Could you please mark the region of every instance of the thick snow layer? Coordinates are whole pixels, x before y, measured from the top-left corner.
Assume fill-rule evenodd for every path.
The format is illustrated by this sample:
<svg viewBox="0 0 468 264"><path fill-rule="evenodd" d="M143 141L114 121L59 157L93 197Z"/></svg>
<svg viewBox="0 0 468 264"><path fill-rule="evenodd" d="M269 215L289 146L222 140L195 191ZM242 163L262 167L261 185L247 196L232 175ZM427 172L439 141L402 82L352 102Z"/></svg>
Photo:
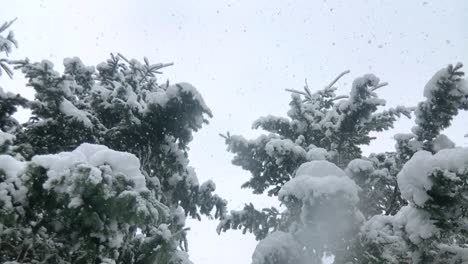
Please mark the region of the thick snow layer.
<svg viewBox="0 0 468 264"><path fill-rule="evenodd" d="M164 240L168 241L172 238L172 234L167 224L160 224L158 228L158 233Z"/></svg>
<svg viewBox="0 0 468 264"><path fill-rule="evenodd" d="M0 146L4 145L7 142L12 142L14 141L16 137L14 135L4 132L1 130L0 131Z"/></svg>
<svg viewBox="0 0 468 264"><path fill-rule="evenodd" d="M316 160L326 160L329 156L329 155L326 149L322 148L311 148L307 153L307 160L311 161Z"/></svg>
<svg viewBox="0 0 468 264"><path fill-rule="evenodd" d="M175 221L176 226L177 225L184 226L186 221L186 215L184 209L180 206L179 206L173 210L172 211L171 213Z"/></svg>
<svg viewBox="0 0 468 264"><path fill-rule="evenodd" d="M192 187L199 186L199 181L194 168L189 166L188 168L187 166L187 173L186 180L189 185L190 186Z"/></svg>
<svg viewBox="0 0 468 264"><path fill-rule="evenodd" d="M446 135L442 134L440 134L433 142L433 150L436 152L441 151L439 150L453 148L455 147L455 143L449 139Z"/></svg>
<svg viewBox="0 0 468 264"><path fill-rule="evenodd" d="M431 100L434 92L435 91L440 88L439 81L445 80L450 78L450 75L449 68L447 67L440 70L436 73L433 76L427 83L424 88L424 95L427 99ZM464 95L468 95L468 83L465 79L461 79L457 81L457 89L450 92L454 95L460 96Z"/></svg>
<svg viewBox="0 0 468 264"><path fill-rule="evenodd" d="M147 94L147 101L150 103L156 104L163 107L167 104L170 99L166 94L166 92L161 90L162 91L159 91Z"/></svg>
<svg viewBox="0 0 468 264"><path fill-rule="evenodd" d="M87 167L91 169L88 178L89 181L96 184L102 181L102 172L99 167L108 165L114 175L123 175L128 180L134 183L134 191L147 191L146 186L145 177L141 174L140 167L140 163L137 157L130 153L114 151L104 146L85 143L71 152L62 152L57 154L45 155L40 155L32 157L32 162L47 169L47 174L49 178L44 184L44 188L48 189L52 187L51 183L58 181L67 175L78 166Z"/></svg>
<svg viewBox="0 0 468 264"><path fill-rule="evenodd" d="M296 173L296 177L300 176L301 175L306 175L312 177L324 177L332 175L337 176L346 176L343 170L342 170L334 164L330 162L323 160L319 160L321 161L312 161L304 163L297 169Z"/></svg>
<svg viewBox="0 0 468 264"><path fill-rule="evenodd" d="M271 139L265 146L266 153L270 156L273 157L276 155L288 155L292 154L294 158L295 157L301 157L305 158L306 156L306 152L303 148L299 146L289 139Z"/></svg>
<svg viewBox="0 0 468 264"><path fill-rule="evenodd" d="M205 103L201 95L194 86L188 83L180 83L168 86L166 90L163 90L147 94L147 102L151 104L156 104L163 107L171 100L175 99L180 100L181 94L191 95L193 100L199 103L202 109L206 111L211 115L211 111Z"/></svg>
<svg viewBox="0 0 468 264"><path fill-rule="evenodd" d="M346 169L348 171L352 173L352 174L356 174L362 172L369 172L374 170L374 168L372 162L367 160L359 159L353 159L348 165Z"/></svg>
<svg viewBox="0 0 468 264"><path fill-rule="evenodd" d="M85 66L79 57L68 57L70 58L66 58L63 60L63 64L65 68L65 71L68 72L73 70L79 72L81 72L94 73L95 69L95 67L93 66Z"/></svg>
<svg viewBox="0 0 468 264"><path fill-rule="evenodd" d="M352 86L354 87L366 85L372 86L376 86L379 84L380 80L378 77L373 74L365 74L364 76L357 78L353 81L353 85Z"/></svg>
<svg viewBox="0 0 468 264"><path fill-rule="evenodd" d="M3 88L1 86L0 88L0 98L5 99L9 99L17 97L18 95L11 92L5 92Z"/></svg>
<svg viewBox="0 0 468 264"><path fill-rule="evenodd" d="M361 89L367 89L367 87L374 87L378 85L380 81L380 79L374 75L372 74L367 74L363 76L358 78L357 78L353 81L352 88L350 94L349 104L346 106L351 108L355 100L359 97L359 93L361 92ZM369 98L367 102L371 102L371 100L375 100L372 104L381 105L385 105L385 100L376 98ZM341 109L344 106L340 106Z"/></svg>
<svg viewBox="0 0 468 264"><path fill-rule="evenodd" d="M410 133L398 133L393 136L393 138L397 141L408 141L414 138L415 136L414 134Z"/></svg>
<svg viewBox="0 0 468 264"><path fill-rule="evenodd" d="M7 179L10 178L15 178L19 176L21 172L25 169L27 163L19 161L8 155L0 155L0 169L5 175Z"/></svg>
<svg viewBox="0 0 468 264"><path fill-rule="evenodd" d="M12 205L18 203L22 204L26 202L26 195L28 190L22 183L20 177L22 173L26 167L26 163L19 161L8 155L0 155L0 175L4 174L0 183L0 204L4 209L8 210L12 210L14 206Z"/></svg>
<svg viewBox="0 0 468 264"><path fill-rule="evenodd" d="M282 117L277 117L272 115L268 115L268 116L261 117L254 121L253 125L252 126L253 129L256 129L265 124L273 123L283 125L289 127L290 127L290 121L288 118ZM278 132L282 132L284 131L280 131Z"/></svg>
<svg viewBox="0 0 468 264"><path fill-rule="evenodd" d="M465 79L461 79L463 80L460 80L458 88L462 91L461 92L465 94L466 95L468 95L468 81Z"/></svg>
<svg viewBox="0 0 468 264"><path fill-rule="evenodd" d="M450 75L448 69L449 68L443 68L433 75L432 77L427 83L424 88L424 92L423 94L425 98L431 99L432 97L432 93L435 91L439 88L438 81L443 79L444 78L448 78Z"/></svg>
<svg viewBox="0 0 468 264"><path fill-rule="evenodd" d="M403 198L409 200L417 205L421 206L430 198L426 191L431 190L433 183L429 177L431 172L436 168L449 170L455 172L468 168L468 148L454 148L450 149L445 149L441 150L434 155L426 151L420 151L414 154L412 158L404 165L397 177L399 187Z"/></svg>
<svg viewBox="0 0 468 264"><path fill-rule="evenodd" d="M193 263L189 258L189 256L187 252L179 250L177 250L172 258L172 260L170 263L190 264L194 264Z"/></svg>
<svg viewBox="0 0 468 264"><path fill-rule="evenodd" d="M84 111L80 110L71 103L71 102L64 98L60 105L60 110L64 115L69 116L81 122L86 126L88 127L92 127L92 123Z"/></svg>
<svg viewBox="0 0 468 264"><path fill-rule="evenodd" d="M301 247L299 243L295 241L291 234L280 231L275 231L262 240L258 243L252 256L252 264L284 263L287 264L296 262L285 262L288 260L292 260L295 258L300 258L301 254Z"/></svg>
<svg viewBox="0 0 468 264"><path fill-rule="evenodd" d="M206 192L210 193L216 190L216 184L211 180L207 180L200 186L199 190L201 193Z"/></svg>
<svg viewBox="0 0 468 264"><path fill-rule="evenodd" d="M348 200L354 203L358 203L358 193L359 187L355 184L353 180L346 176L343 170L342 170L332 163L325 161L312 161L302 164L296 173L296 176L284 185L281 189L278 196L280 200L285 198L288 196L293 196L301 200L313 200L317 198L340 193L344 194Z"/></svg>
<svg viewBox="0 0 468 264"><path fill-rule="evenodd" d="M349 178L340 176L330 175L326 177L307 177L305 176L297 177L286 183L281 189L279 193L279 199L283 199L288 196L293 196L301 200L313 200L316 198L324 197L335 194L342 193L347 197L350 202L357 203L358 201L358 186Z"/></svg>
<svg viewBox="0 0 468 264"><path fill-rule="evenodd" d="M427 239L438 234L438 230L431 219L429 213L421 209L414 208L412 205L402 207L398 213L394 216L380 215L375 216L368 220L362 227L362 231L366 237L380 244L395 243L405 243L400 239L407 237L412 243L417 244L421 243L423 239Z"/></svg>
<svg viewBox="0 0 468 264"><path fill-rule="evenodd" d="M402 197L413 202L418 205L422 205L429 199L429 195L426 192L431 189L432 183L429 178L429 174L432 168L431 164L432 154L426 151L420 151L415 153L411 159L405 164L400 172L397 176L398 185L401 191Z"/></svg>

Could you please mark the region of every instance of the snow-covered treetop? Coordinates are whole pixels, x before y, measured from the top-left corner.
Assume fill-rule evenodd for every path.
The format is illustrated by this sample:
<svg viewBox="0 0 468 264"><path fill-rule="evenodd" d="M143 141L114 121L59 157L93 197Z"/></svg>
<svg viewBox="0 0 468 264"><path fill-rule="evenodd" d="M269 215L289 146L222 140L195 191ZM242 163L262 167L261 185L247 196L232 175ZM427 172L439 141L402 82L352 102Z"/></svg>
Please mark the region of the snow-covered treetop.
<svg viewBox="0 0 468 264"><path fill-rule="evenodd" d="M276 195L282 185L290 179L299 165L306 161L318 158L314 149L321 149L321 158L326 158L344 168L352 160L361 156L360 145L369 144L373 138L368 134L373 131L381 131L391 128L395 120L402 115L409 116L412 109L399 106L378 112L378 108L385 105L385 100L379 98L375 91L387 83L381 83L375 75L368 74L358 78L353 82L349 96L337 96L335 92L337 88L333 86L339 78L349 72L342 72L331 84L313 94L306 83L304 92L295 90L287 90L293 93L287 118L271 116L261 117L254 122L253 128L260 128L272 133L253 140L247 140L240 136L228 135L224 136L228 145L228 150L236 154L232 162L252 172L252 178L242 186L254 189L254 193L261 193L267 189L270 195Z"/></svg>
<svg viewBox="0 0 468 264"><path fill-rule="evenodd" d="M339 168L334 164L327 161L320 160L318 161L313 161L302 164L298 169L294 178L287 182L280 190L278 196L280 200L287 200L290 195L297 199L302 200L308 200L308 202L313 203L313 200L319 198L323 198L331 195L342 194L352 203L357 203L359 199L358 194L359 187L350 178L346 176L345 172Z"/></svg>
<svg viewBox="0 0 468 264"><path fill-rule="evenodd" d="M431 191L434 187L434 173L440 173L450 181L461 183L464 181L456 175L468 172L468 148L452 148L441 150L433 155L429 152L425 151L420 151L414 154L410 161L405 164L398 176L398 183L403 197L417 206L423 207L428 200L434 201L442 197L435 197L431 198ZM440 195L453 196L449 193L444 194L437 194Z"/></svg>
<svg viewBox="0 0 468 264"><path fill-rule="evenodd" d="M201 128L212 114L199 92L189 83L159 84L156 79L161 69L173 64L152 64L145 58L143 64L136 60L129 60L120 54L95 67L84 65L78 57L65 59L63 74L56 71L51 61L32 62L25 60L10 62L22 71L36 93L33 101L0 90L0 155L0 186L0 219L2 223L0 240L10 242L12 249L1 251L0 261L20 259L24 262L71 263L150 263L191 264L187 252L185 219L187 215L200 219L200 214L210 215L214 212L215 218L225 218L226 201L214 193L216 188L213 182L199 183L194 169L189 166L188 145L194 132ZM32 116L24 125L11 118L19 105L32 109Z"/></svg>
<svg viewBox="0 0 468 264"><path fill-rule="evenodd" d="M408 205L404 206L394 215L377 215L368 220L361 229L361 236L364 247L368 250L366 258L373 263L401 263L410 261L414 263L462 263L466 258L468 250L466 248L467 239L466 232L467 213L468 205L466 194L468 190L468 148L447 148L439 151L435 154L423 150L415 153L398 174L398 186L401 191L401 196L408 201Z"/></svg>
<svg viewBox="0 0 468 264"><path fill-rule="evenodd" d="M468 83L463 77L465 73L460 70L463 64L459 63L454 66L450 65L440 70L429 80L424 89L424 94L426 100L418 104L415 112L416 120L416 125L412 131L416 136L416 140L422 143L424 150L433 151L433 141L440 133L444 129L450 126L453 117L457 115L459 110L468 110Z"/></svg>
<svg viewBox="0 0 468 264"><path fill-rule="evenodd" d="M415 112L416 124L411 133L395 135L396 144L395 161L397 172L397 184L393 190L401 191L401 198L407 205L384 215L375 215L366 222L361 229L361 249L360 261L373 263L464 263L468 257L466 225L467 219L467 205L468 153L466 148L459 148L446 136L440 133L449 126L459 110L467 110L468 86L460 70L462 66L460 62L456 66L449 65L436 73L425 86L424 93L425 100L417 105Z"/></svg>
<svg viewBox="0 0 468 264"><path fill-rule="evenodd" d="M187 83L166 84L158 85L156 76L161 73L160 69L173 64L152 64L145 58L143 63L133 60L129 60L119 54L100 64L96 68L84 65L79 58L69 58L64 60L65 69L63 75L54 70L51 62L45 60L37 63L31 63L27 60L16 61L16 68L20 68L28 79L28 84L36 90L35 100L30 103L33 115L29 122L24 125L26 129L16 136L19 144L29 144L32 148L32 153L54 153L73 150L83 142L103 144L115 150L130 152L139 158L150 189L158 193L165 202L177 204L181 203L187 213L198 217L197 209L199 186L194 171L187 167L188 161L187 145L192 139L192 132L199 130L212 114L199 93L193 86ZM211 196L212 189L204 198L205 202L215 199L210 204L217 207L219 216L223 215L224 200L216 196ZM27 158L29 153L20 153ZM207 208L202 211L208 213Z"/></svg>

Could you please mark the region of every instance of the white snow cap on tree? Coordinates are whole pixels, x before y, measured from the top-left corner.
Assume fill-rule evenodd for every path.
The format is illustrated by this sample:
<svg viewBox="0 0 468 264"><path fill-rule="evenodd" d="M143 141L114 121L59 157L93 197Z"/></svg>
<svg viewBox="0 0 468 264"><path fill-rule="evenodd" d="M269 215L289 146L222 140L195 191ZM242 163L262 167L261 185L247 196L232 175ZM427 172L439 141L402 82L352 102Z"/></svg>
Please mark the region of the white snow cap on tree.
<svg viewBox="0 0 468 264"><path fill-rule="evenodd" d="M307 152L307 159L311 161L314 160L326 160L329 156L329 154L327 150L323 148L319 148L316 147L312 148Z"/></svg>
<svg viewBox="0 0 468 264"><path fill-rule="evenodd" d="M88 117L87 116L85 111L80 110L75 106L68 100L64 98L61 103L59 107L60 111L65 115L70 117L78 121L83 123L88 128L92 127L92 123Z"/></svg>
<svg viewBox="0 0 468 264"><path fill-rule="evenodd" d="M436 73L433 76L424 87L424 97L429 98L427 99L432 99L434 91L438 89L440 89L438 83L441 80L449 79L450 77L449 67L444 67ZM461 94L468 94L468 83L467 81L463 79L464 80L460 80L458 89Z"/></svg>
<svg viewBox="0 0 468 264"><path fill-rule="evenodd" d="M401 208L397 214L392 216L388 215L377 215L373 217L362 226L361 230L364 235L371 241L378 244L385 244L381 257L393 263L398 263L398 261L395 257L395 252L402 253L406 252L407 255L402 257L408 260L417 254L412 254L410 247L405 240L406 237L410 242L416 245L420 244L423 240L437 235L439 231L435 226L433 222L430 218L430 214L424 210L415 208L412 206L406 206Z"/></svg>
<svg viewBox="0 0 468 264"><path fill-rule="evenodd" d="M304 163L298 169L295 177L285 184L281 189L279 193L279 200L287 199L287 196L293 196L301 200L307 199L311 200L324 196L342 193L353 203L357 203L359 199L358 194L359 187L355 184L353 180L348 177L345 172L334 164L330 162L322 160L317 160Z"/></svg>
<svg viewBox="0 0 468 264"><path fill-rule="evenodd" d="M373 171L374 169L374 167L371 161L360 159L353 159L348 165L346 169L348 171L351 173L368 172Z"/></svg>
<svg viewBox="0 0 468 264"><path fill-rule="evenodd" d="M290 233L286 233L281 231L275 231L269 235L257 245L252 257L252 264L274 264L278 263L285 264L296 264L301 263L300 261L302 254L301 250L302 248L300 244L296 241Z"/></svg>
<svg viewBox="0 0 468 264"><path fill-rule="evenodd" d="M433 183L430 178L431 173L435 168L446 170L457 171L461 171L464 169L468 169L468 148L453 148L451 149L443 149L433 155L429 152L425 151L420 151L414 154L412 158L404 165L397 177L398 181L398 185L401 191L402 197L410 201L419 206L423 206L426 201L430 198L427 193L432 187ZM448 177L451 174L447 174Z"/></svg>
<svg viewBox="0 0 468 264"><path fill-rule="evenodd" d="M0 182L0 204L3 210L13 211L14 205L18 203L22 204L26 203L26 196L28 189L22 183L19 177L26 167L26 163L19 161L12 157L8 155L0 155L0 178L3 182ZM2 178L2 173L4 175Z"/></svg>
<svg viewBox="0 0 468 264"><path fill-rule="evenodd" d="M0 131L0 146L1 146L8 142L12 142L14 141L16 137L14 135L4 132L1 130Z"/></svg>
<svg viewBox="0 0 468 264"><path fill-rule="evenodd" d="M439 150L453 148L455 147L455 143L449 139L446 135L442 134L441 134L434 139L433 144L433 150L436 152L441 151Z"/></svg>
<svg viewBox="0 0 468 264"><path fill-rule="evenodd" d="M105 146L84 143L71 152L62 152L57 154L45 155L41 155L33 157L32 162L49 170L47 174L49 178L44 184L45 189L51 188L51 183L60 182L65 176L70 175L70 171L78 167L86 167L90 168L90 172L88 180L97 184L103 180L102 175L101 167L106 165L110 167L114 175L118 174L124 176L129 181L134 183L134 190L139 192L144 191L148 191L146 187L145 177L141 174L140 167L140 163L138 159L135 155L125 152L114 151Z"/></svg>

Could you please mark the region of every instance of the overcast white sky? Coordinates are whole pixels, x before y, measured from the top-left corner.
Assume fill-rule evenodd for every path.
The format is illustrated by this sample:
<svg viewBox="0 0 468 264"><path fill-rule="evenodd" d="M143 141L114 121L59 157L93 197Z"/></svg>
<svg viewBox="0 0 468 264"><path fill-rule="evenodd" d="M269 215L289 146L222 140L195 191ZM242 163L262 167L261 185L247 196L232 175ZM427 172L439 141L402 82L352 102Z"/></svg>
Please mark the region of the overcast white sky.
<svg viewBox="0 0 468 264"><path fill-rule="evenodd" d="M388 106L404 105L411 106L421 100L424 84L437 70L450 63L463 62L468 65L468 1L408 1L404 0L372 1L359 0L347 1L278 1L269 0L221 1L115 1L75 1L63 0L47 1L5 0L0 4L0 22L19 17L13 27L21 48L13 53L14 58L28 57L33 60L49 59L59 66L65 57L78 56L89 66L107 59L109 52L121 52L128 57L141 59L144 55L154 62L174 62L175 66L165 69L163 79L169 78L172 82L187 81L197 87L214 113L211 124L195 135L190 158L201 180L212 179L217 183L219 193L230 201L230 209L240 209L245 202L254 201L257 206L269 206L273 201L252 195L248 190L240 190L240 185L249 178L248 174L230 163L231 155L226 152L224 144L218 133L228 131L249 136L257 135L249 129L257 117L269 114L284 115L288 107L289 95L284 89L301 89L306 77L312 89L320 89L343 70L350 69L352 73L339 81L340 93L346 94L354 77L371 72L391 84L379 90L379 94L386 99ZM256 243L251 236L232 231L220 236L215 233L216 221L205 221L201 223L190 222L192 229L189 242L191 258L196 264L235 263L248 263ZM468 113L462 113L446 133L459 146L468 146L468 139L462 136L468 132ZM391 138L395 131L379 134L377 139L366 151L392 150L394 144ZM0 85L8 90L31 94L31 90L24 87L19 73L14 81L0 79ZM413 121L401 121L395 129L399 132L408 132Z"/></svg>

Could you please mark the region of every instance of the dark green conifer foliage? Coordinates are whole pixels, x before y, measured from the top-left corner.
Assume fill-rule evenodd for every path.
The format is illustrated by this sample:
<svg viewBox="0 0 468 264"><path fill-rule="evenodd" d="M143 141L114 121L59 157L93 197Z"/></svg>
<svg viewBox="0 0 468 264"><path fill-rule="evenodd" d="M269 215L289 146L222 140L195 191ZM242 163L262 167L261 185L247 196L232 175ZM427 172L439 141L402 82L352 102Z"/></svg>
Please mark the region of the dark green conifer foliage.
<svg viewBox="0 0 468 264"><path fill-rule="evenodd" d="M211 215L214 208L216 218L224 218L226 202L214 193L214 182L199 184L195 171L189 165L188 144L192 139L192 134L207 123L212 114L197 90L189 83L159 84L156 79L161 69L173 64L152 64L145 58L143 62L111 54L111 58L95 67L84 65L79 58L64 59L64 73L56 72L52 63L45 60L38 62L1 60L2 67L7 74L12 73L8 63L21 70L35 93L35 100L29 101L20 96L0 91L0 206L0 262L21 263L142 263L188 263L185 219L186 215L200 219L200 214ZM31 108L32 115L28 122L20 124L12 116L19 106ZM0 38L0 50L9 53L14 39L9 34L7 38Z"/></svg>

